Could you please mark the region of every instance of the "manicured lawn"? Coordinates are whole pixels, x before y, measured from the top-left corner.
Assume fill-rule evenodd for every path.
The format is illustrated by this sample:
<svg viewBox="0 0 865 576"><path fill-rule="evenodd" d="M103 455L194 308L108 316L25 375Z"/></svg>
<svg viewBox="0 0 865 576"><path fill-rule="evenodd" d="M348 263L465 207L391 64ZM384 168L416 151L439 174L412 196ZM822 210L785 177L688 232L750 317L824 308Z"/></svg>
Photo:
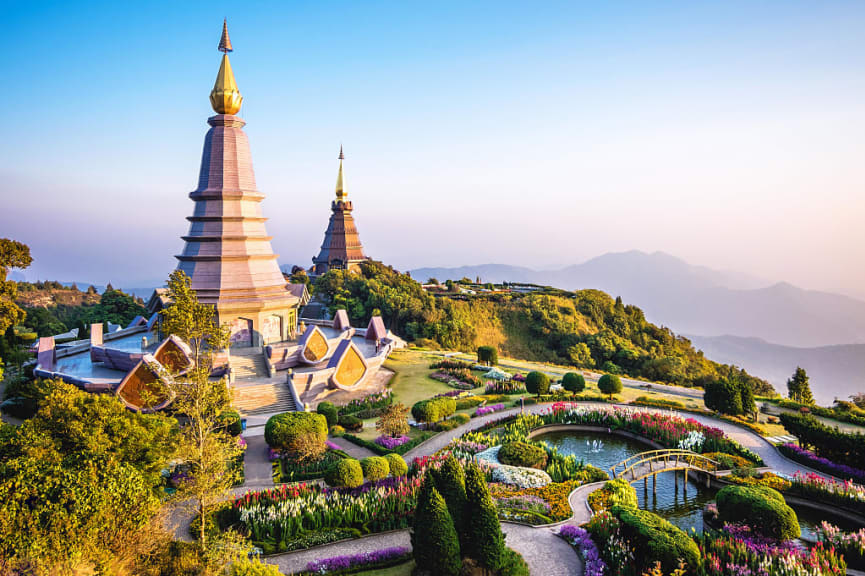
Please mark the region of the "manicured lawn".
<svg viewBox="0 0 865 576"><path fill-rule="evenodd" d="M390 383L396 402L401 402L408 407L419 401L453 389L445 384L434 380L428 377L433 371L428 368L435 358L418 351L408 350L397 350L392 353L388 360L384 363L384 367L391 370L395 373Z"/></svg>
<svg viewBox="0 0 865 576"><path fill-rule="evenodd" d="M370 576L374 575L381 576L410 576L415 567L414 559L409 561L399 565L384 569L378 569L353 573L359 576Z"/></svg>

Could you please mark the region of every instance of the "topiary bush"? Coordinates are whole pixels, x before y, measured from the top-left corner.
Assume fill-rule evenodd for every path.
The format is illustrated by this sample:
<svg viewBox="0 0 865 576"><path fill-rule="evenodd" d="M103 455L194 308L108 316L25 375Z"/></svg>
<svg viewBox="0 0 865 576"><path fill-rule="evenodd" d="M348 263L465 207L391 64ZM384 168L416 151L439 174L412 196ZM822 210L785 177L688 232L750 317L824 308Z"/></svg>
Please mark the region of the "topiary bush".
<svg viewBox="0 0 865 576"><path fill-rule="evenodd" d="M328 429L325 417L319 414L308 412L288 412L272 416L265 425L265 440L271 448L293 452L296 448L298 443L304 441L313 441L324 446L327 437Z"/></svg>
<svg viewBox="0 0 865 576"><path fill-rule="evenodd" d="M413 405L411 412L414 418L419 422L432 423L437 422L453 414L456 410L456 402L454 398L450 397L438 397L420 401Z"/></svg>
<svg viewBox="0 0 865 576"><path fill-rule="evenodd" d="M390 472L390 467L388 462L384 457L378 456L373 456L362 459L360 462L363 474L367 481L376 481L381 479L387 477Z"/></svg>
<svg viewBox="0 0 865 576"><path fill-rule="evenodd" d="M544 469L547 461L547 453L542 447L521 441L505 443L498 452L498 458L504 464L514 466L526 467Z"/></svg>
<svg viewBox="0 0 865 576"><path fill-rule="evenodd" d="M572 393L577 393L581 392L585 389L586 385L585 379L582 374L574 372L567 372L562 379L562 387L566 390Z"/></svg>
<svg viewBox="0 0 865 576"><path fill-rule="evenodd" d="M406 476L408 470L408 466L403 457L395 453L390 453L383 457L387 462L391 476L396 477Z"/></svg>
<svg viewBox="0 0 865 576"><path fill-rule="evenodd" d="M544 372L534 371L529 373L526 377L525 385L527 392L540 396L549 392L550 384L550 379Z"/></svg>
<svg viewBox="0 0 865 576"><path fill-rule="evenodd" d="M483 363L494 366L498 364L498 360L497 349L492 346L480 346L477 350L477 357L479 363Z"/></svg>
<svg viewBox="0 0 865 576"><path fill-rule="evenodd" d="M352 431L354 432L362 430L363 426L363 421L359 418L355 416L351 415L340 415L338 421L338 425L342 427L346 430Z"/></svg>
<svg viewBox="0 0 865 576"><path fill-rule="evenodd" d="M324 401L317 406L317 413L326 417L328 427L332 427L338 424L339 419L338 410L334 404L330 402Z"/></svg>
<svg viewBox="0 0 865 576"><path fill-rule="evenodd" d="M790 540L801 536L800 526L795 511L787 505L780 492L764 486L740 486L726 486L717 493L716 497L719 519L725 522L745 524L761 535L780 540Z"/></svg>
<svg viewBox="0 0 865 576"><path fill-rule="evenodd" d="M345 428L339 425L335 425L330 428L330 435L334 437L342 437L346 432Z"/></svg>
<svg viewBox="0 0 865 576"><path fill-rule="evenodd" d="M220 414L219 419L220 424L223 426L226 432L233 436L237 436L241 434L242 430L241 415L235 410L225 410Z"/></svg>
<svg viewBox="0 0 865 576"><path fill-rule="evenodd" d="M622 391L623 387L621 380L616 374L603 374L598 381L598 387L601 392L610 396L620 393Z"/></svg>
<svg viewBox="0 0 865 576"><path fill-rule="evenodd" d="M614 506L609 510L619 520L621 533L640 554L636 560L641 569L638 573L650 568L658 561L661 565L664 573L670 573L678 567L681 559L692 571L699 566L700 554L697 545L685 532L654 513L630 507Z"/></svg>
<svg viewBox="0 0 865 576"><path fill-rule="evenodd" d="M363 470L360 462L355 459L347 458L349 459L343 459L335 463L325 474L325 482L332 487L356 487L363 484Z"/></svg>

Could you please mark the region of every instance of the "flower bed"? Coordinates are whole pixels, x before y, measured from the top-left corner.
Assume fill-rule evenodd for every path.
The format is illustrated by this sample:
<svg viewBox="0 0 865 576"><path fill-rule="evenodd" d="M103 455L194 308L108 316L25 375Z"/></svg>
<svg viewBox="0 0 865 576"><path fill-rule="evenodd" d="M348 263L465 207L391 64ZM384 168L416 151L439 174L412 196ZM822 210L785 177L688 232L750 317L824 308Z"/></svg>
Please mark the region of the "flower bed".
<svg viewBox="0 0 865 576"><path fill-rule="evenodd" d="M411 555L411 549L407 547L393 547L380 550L350 555L344 555L311 561L307 565L305 574L338 574L361 569L367 570L375 568L383 568L395 565L409 559Z"/></svg>
<svg viewBox="0 0 865 576"><path fill-rule="evenodd" d="M787 491L791 486L791 482L785 478L776 475L771 472L765 472L757 474L742 473L736 472L726 477L726 480L739 485L756 486L762 486L774 489L783 492Z"/></svg>
<svg viewBox="0 0 865 576"><path fill-rule="evenodd" d="M842 531L837 527L825 521L823 521L817 531L818 540L825 545L833 547L841 553L842 553L849 566L854 569L861 570L865 569L865 529L862 529L857 532L847 533Z"/></svg>
<svg viewBox="0 0 865 576"><path fill-rule="evenodd" d="M491 473L490 477L493 482L499 482L514 485L522 488L539 487L549 484L553 481L545 471L528 468L524 468L512 466L508 466L500 463L498 456L501 446L495 446L474 455L477 462L482 463L491 468Z"/></svg>
<svg viewBox="0 0 865 576"><path fill-rule="evenodd" d="M779 446L778 447L782 454L799 463L829 474L842 478L846 478L861 483L865 483L865 470L852 467L844 464L840 464L826 458L818 456L812 451L802 448L795 444L791 443L787 443Z"/></svg>
<svg viewBox="0 0 865 576"><path fill-rule="evenodd" d="M392 403L393 397L391 389L386 389L379 393L374 393L358 399L353 400L344 405L337 407L340 415L354 414L363 411L381 409Z"/></svg>
<svg viewBox="0 0 865 576"><path fill-rule="evenodd" d="M541 525L551 523L550 515L551 513L551 507L544 499L537 496L520 494L512 496L505 496L494 499L500 519L511 521L521 522L533 525Z"/></svg>
<svg viewBox="0 0 865 576"><path fill-rule="evenodd" d="M369 441L352 434L344 434L343 438L348 441L359 446L367 448L379 455L384 455L391 453L404 454L416 446L433 436L436 433L432 431L423 431L408 441L398 445L391 449L377 443L373 441Z"/></svg>
<svg viewBox="0 0 865 576"><path fill-rule="evenodd" d="M793 478L788 492L792 495L819 501L846 509L850 509L859 514L865 515L865 487L849 481L837 481L833 479L823 477L817 474L797 472Z"/></svg>
<svg viewBox="0 0 865 576"><path fill-rule="evenodd" d="M391 451L407 443L411 440L409 436L405 435L397 437L393 437L386 435L380 435L373 441L377 444Z"/></svg>
<svg viewBox="0 0 865 576"><path fill-rule="evenodd" d="M493 404L494 405L480 406L475 410L474 415L476 417L482 416L497 412L505 409L505 405L503 403Z"/></svg>
<svg viewBox="0 0 865 576"><path fill-rule="evenodd" d="M276 451L274 465L277 482L294 482L308 480L323 477L326 471L332 467L338 461L349 456L339 449L328 449L319 460L313 462L299 463L287 456L283 456Z"/></svg>
<svg viewBox="0 0 865 576"><path fill-rule="evenodd" d="M584 483L577 480L560 483L552 483L542 487L522 488L507 484L493 483L489 485L491 495L497 499L520 497L536 497L544 501L549 507L549 514L550 521L555 522L561 521L571 517L573 513L568 500L570 493Z"/></svg>
<svg viewBox="0 0 865 576"><path fill-rule="evenodd" d="M507 395L522 394L526 392L524 381L521 381L514 379L503 381L489 381L486 383L485 392L487 394L502 394Z"/></svg>
<svg viewBox="0 0 865 576"><path fill-rule="evenodd" d="M606 572L607 566L601 558L600 553L597 547L588 532L584 529L576 526L567 525L560 528L558 535L575 548L584 562L584 576L603 576Z"/></svg>

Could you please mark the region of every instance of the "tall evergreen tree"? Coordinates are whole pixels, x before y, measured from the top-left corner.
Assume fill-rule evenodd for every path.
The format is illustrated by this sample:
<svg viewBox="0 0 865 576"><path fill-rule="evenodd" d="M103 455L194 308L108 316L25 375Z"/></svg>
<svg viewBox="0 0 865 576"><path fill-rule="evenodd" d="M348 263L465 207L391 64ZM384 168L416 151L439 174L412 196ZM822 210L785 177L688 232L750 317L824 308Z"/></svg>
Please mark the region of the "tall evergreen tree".
<svg viewBox="0 0 865 576"><path fill-rule="evenodd" d="M815 402L812 393L810 389L809 378L805 370L798 365L793 375L787 382L788 394L790 399L803 404L813 405Z"/></svg>
<svg viewBox="0 0 865 576"><path fill-rule="evenodd" d="M462 467L456 458L451 454L444 462L439 470L434 475L436 487L445 500L459 538L462 547L467 547L468 530L465 524L466 492L465 485L465 476Z"/></svg>
<svg viewBox="0 0 865 576"><path fill-rule="evenodd" d="M410 536L410 540L414 557L418 566L426 566L430 565L431 560L429 547L425 545L428 537L426 533L429 520L428 509L432 491L435 489L435 483L430 470L428 469L425 475L424 480L419 490Z"/></svg>
<svg viewBox="0 0 865 576"><path fill-rule="evenodd" d="M467 511L466 520L471 540L468 554L475 559L487 570L495 571L501 569L505 556L504 535L501 530L495 505L491 497L484 475L476 463L470 463L466 470L466 485Z"/></svg>
<svg viewBox="0 0 865 576"><path fill-rule="evenodd" d="M430 573L434 576L458 576L461 568L461 556L458 536L445 501L435 488L431 477L427 476L422 489L415 515L415 527L411 536L415 562L421 571Z"/></svg>

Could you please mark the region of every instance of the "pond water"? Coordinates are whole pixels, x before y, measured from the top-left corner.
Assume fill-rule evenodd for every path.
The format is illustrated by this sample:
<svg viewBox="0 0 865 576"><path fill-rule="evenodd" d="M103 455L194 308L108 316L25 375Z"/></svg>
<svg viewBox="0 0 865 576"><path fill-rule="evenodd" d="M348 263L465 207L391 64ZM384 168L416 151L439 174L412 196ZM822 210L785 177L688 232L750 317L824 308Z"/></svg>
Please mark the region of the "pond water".
<svg viewBox="0 0 865 576"><path fill-rule="evenodd" d="M654 512L689 533L693 527L698 533L703 530L702 511L706 504L713 501L717 490L713 488L706 488L704 483L688 480L686 490L683 485L683 473L666 472L657 475L656 493L653 493L652 478L647 482L639 481L633 484L637 494L640 508ZM537 436L534 440L543 441L558 448L561 453L570 454L609 473L611 467L633 455L653 449L648 445L633 439L601 432L552 432ZM814 530L824 518L846 530L859 529L840 518L827 518L826 514L809 509L793 506L799 519L803 539L815 540Z"/></svg>

